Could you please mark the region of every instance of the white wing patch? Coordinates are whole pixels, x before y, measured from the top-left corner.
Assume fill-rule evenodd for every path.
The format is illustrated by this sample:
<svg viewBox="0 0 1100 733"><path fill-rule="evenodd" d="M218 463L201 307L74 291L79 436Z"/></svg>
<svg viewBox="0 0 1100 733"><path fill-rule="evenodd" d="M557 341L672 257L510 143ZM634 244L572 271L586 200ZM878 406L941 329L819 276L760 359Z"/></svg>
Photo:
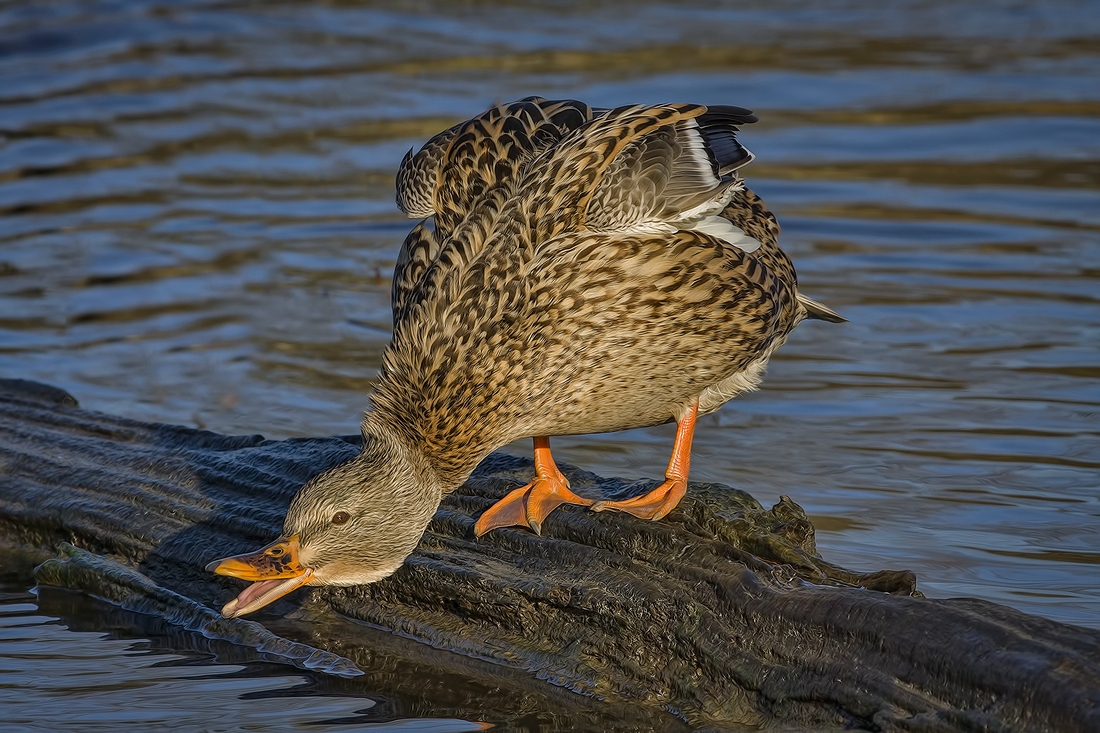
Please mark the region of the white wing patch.
<svg viewBox="0 0 1100 733"><path fill-rule="evenodd" d="M714 172L714 166L707 152L702 134L696 121L692 119L687 121L685 126L689 130L688 134L678 136L678 141L684 147L698 171L698 175L702 178L709 178L713 180L713 186L721 184L721 180Z"/></svg>
<svg viewBox="0 0 1100 733"><path fill-rule="evenodd" d="M746 252L753 252L763 245L760 241L747 235L742 229L736 226L726 219L719 216L707 216L690 224L681 225L681 229L698 231L708 234L724 241Z"/></svg>

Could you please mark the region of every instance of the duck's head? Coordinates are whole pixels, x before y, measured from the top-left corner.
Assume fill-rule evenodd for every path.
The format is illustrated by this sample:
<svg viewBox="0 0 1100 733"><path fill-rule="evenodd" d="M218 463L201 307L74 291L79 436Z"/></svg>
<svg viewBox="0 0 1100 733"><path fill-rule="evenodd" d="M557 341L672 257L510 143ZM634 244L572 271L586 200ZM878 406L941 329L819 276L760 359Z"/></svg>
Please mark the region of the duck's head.
<svg viewBox="0 0 1100 733"><path fill-rule="evenodd" d="M418 462L410 461L405 451L368 435L362 452L353 459L309 479L293 500L285 517L282 535L274 543L254 552L222 559L206 565L208 571L255 582L222 608L222 615L235 617L256 611L299 587L307 585L356 585L374 582L394 573L413 550L441 500L443 491Z"/></svg>

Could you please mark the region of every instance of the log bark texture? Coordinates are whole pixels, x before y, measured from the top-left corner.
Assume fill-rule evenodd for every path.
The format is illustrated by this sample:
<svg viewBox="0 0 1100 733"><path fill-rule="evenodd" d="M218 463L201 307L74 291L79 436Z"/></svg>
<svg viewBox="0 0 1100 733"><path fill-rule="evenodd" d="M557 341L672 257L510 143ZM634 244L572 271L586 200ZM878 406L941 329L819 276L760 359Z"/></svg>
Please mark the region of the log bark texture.
<svg viewBox="0 0 1100 733"><path fill-rule="evenodd" d="M767 510L745 493L716 485L692 484L685 502L661 523L643 522L625 515L562 508L547 521L542 538L518 529L497 531L477 541L471 532L476 516L504 493L529 479L531 461L497 454L482 464L464 488L445 500L415 553L393 577L374 585L298 593L254 617L278 633L353 660L367 675L340 684L378 686L466 717L515 721L536 710L557 709L563 726L607 730L804 726L879 730L1100 731L1100 632L1057 623L980 600L921 598L910 572L851 573L826 562L815 551L812 526L798 506L787 499ZM138 422L82 410L68 393L32 382L0 380L0 543L9 562L44 560L64 541L123 563L171 590L216 608L240 590L240 584L202 571L209 560L258 547L277 535L289 499L309 476L356 454L356 439L326 438L275 441ZM563 467L575 490L586 496L617 498L646 488Z"/></svg>

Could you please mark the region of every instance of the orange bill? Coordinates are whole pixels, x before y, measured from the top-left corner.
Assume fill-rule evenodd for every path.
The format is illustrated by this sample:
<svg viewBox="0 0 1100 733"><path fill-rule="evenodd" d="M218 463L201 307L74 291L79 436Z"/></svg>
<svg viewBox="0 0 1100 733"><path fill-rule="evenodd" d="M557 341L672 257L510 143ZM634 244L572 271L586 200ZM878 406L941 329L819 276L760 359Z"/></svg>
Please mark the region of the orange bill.
<svg viewBox="0 0 1100 733"><path fill-rule="evenodd" d="M299 560L299 537L295 535L289 538L281 538L264 548L255 552L231 557L212 562L206 566L206 570L219 574L255 582L222 608L221 613L228 618L236 617L256 611L301 586L308 584L313 579L313 570L302 565Z"/></svg>

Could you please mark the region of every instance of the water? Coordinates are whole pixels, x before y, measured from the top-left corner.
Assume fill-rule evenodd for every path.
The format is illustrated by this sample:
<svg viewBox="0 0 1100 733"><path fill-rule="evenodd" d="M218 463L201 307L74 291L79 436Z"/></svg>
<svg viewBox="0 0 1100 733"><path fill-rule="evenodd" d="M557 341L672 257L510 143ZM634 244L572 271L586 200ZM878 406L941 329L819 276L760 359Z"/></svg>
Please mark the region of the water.
<svg viewBox="0 0 1100 733"><path fill-rule="evenodd" d="M597 3L201 3L45 2L0 4L0 374L61 385L89 408L134 417L272 437L354 433L387 338L389 277L407 222L392 205L392 177L402 154L434 132L495 102L535 93L608 105L676 100L745 105L762 117L742 138L759 157L745 175L778 215L805 292L844 313L851 324L803 324L774 360L764 387L699 422L692 477L737 485L768 503L787 493L811 512L825 557L857 570L912 568L929 596L978 596L1066 622L1100 628L1100 68L1100 9L1090 2L970 2L775 4L751 10L711 3ZM340 696L298 696L294 709L270 706L304 677L292 669L232 664L166 646L156 629L96 627L105 609L75 601L64 622L39 608L25 577L5 580L0 678L5 718L43 727L202 726L202 719L168 700L213 694L226 728L283 724L337 730L410 716L414 730L473 729L394 695L385 715L357 719L379 690L341 687ZM673 432L665 428L555 441L557 458L606 475L655 476L663 472Z"/></svg>
<svg viewBox="0 0 1100 733"><path fill-rule="evenodd" d="M459 733L484 729L479 722L440 718L398 719L385 699L369 699L348 690L349 685L320 675L296 674L283 666L256 662L232 663L233 647L207 641L208 648L200 652L185 645L202 637L157 627L146 619L67 592L42 588L40 599L28 593L0 592L0 708L4 710L5 730L45 730L115 731L122 727L138 730L215 730L219 731L365 729L390 732ZM133 642L134 635L158 630L164 635Z"/></svg>

